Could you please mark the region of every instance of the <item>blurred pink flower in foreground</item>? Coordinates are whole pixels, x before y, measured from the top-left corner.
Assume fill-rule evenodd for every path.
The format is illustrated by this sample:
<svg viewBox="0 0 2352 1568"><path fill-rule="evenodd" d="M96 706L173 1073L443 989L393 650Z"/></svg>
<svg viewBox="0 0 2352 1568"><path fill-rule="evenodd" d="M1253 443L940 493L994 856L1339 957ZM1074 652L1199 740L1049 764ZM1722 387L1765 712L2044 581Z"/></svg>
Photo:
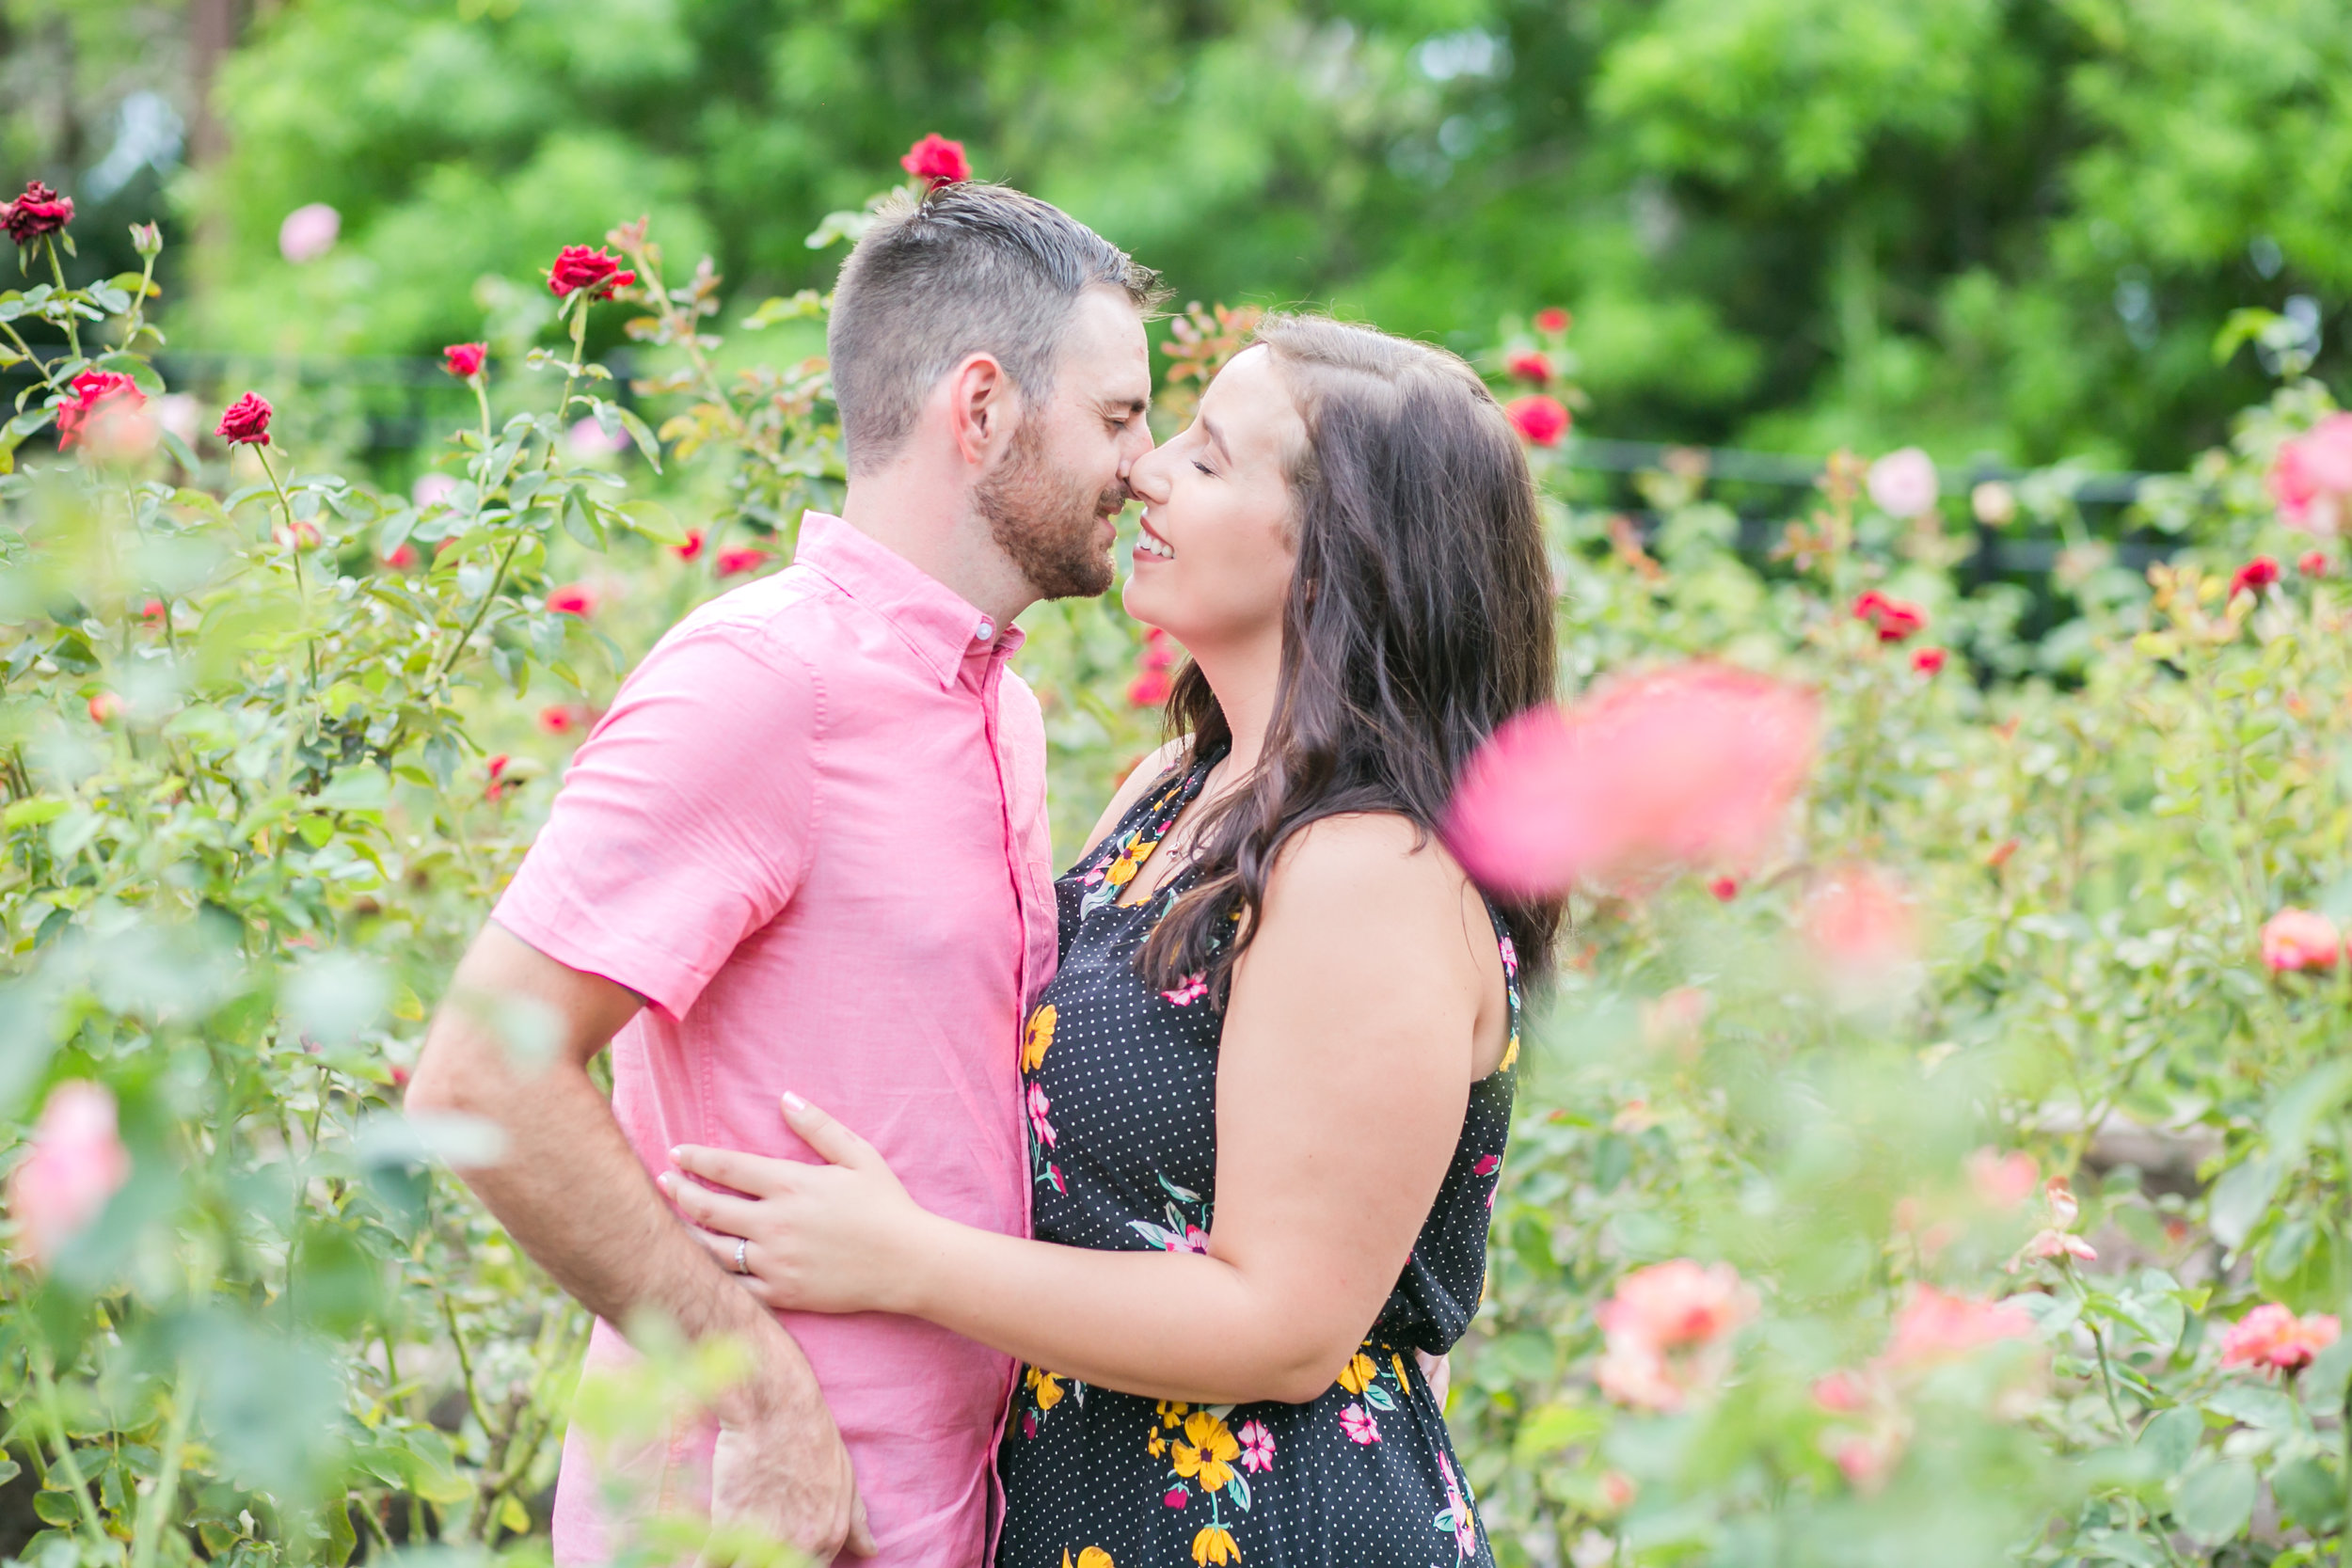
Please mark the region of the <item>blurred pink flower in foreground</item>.
<svg viewBox="0 0 2352 1568"><path fill-rule="evenodd" d="M1880 457L1869 468L1866 484L1872 502L1892 517L1905 519L1922 515L1934 506L1939 495L1938 476L1932 460L1921 448L1906 447Z"/></svg>
<svg viewBox="0 0 2352 1568"><path fill-rule="evenodd" d="M2264 927L2261 933L2261 958L2273 974L2334 966L2344 949L2344 942L2336 926L2323 914L2290 907L2278 911Z"/></svg>
<svg viewBox="0 0 2352 1568"><path fill-rule="evenodd" d="M1556 893L1576 882L1625 883L1679 865L1727 865L1741 871L1762 855L1811 768L1819 711L1811 694L1769 678L1720 665L1697 662L1613 682L1570 708L1545 706L1518 715L1502 726L1468 765L1448 817L1446 838L1471 874L1491 887L1522 893Z"/></svg>
<svg viewBox="0 0 2352 1568"><path fill-rule="evenodd" d="M2009 1301L1994 1302L1947 1294L1931 1286L1917 1285L1895 1319L1891 1339L1881 1362L1891 1370L1915 1367L1964 1354L2003 1339L2031 1338L2035 1332L2034 1321L2023 1308Z"/></svg>
<svg viewBox="0 0 2352 1568"><path fill-rule="evenodd" d="M1716 1383L1727 1368L1727 1338L1756 1312L1756 1297L1728 1263L1703 1265L1685 1258L1649 1266L1623 1276L1614 1294L1595 1312L1607 1342L1595 1374L1604 1395L1630 1406L1661 1411L1679 1410L1690 1395Z"/></svg>
<svg viewBox="0 0 2352 1568"><path fill-rule="evenodd" d="M2352 495L2352 413L2336 413L2281 446L2266 481L2284 525L2313 534L2331 535L2342 531L2346 520L2345 502Z"/></svg>
<svg viewBox="0 0 2352 1568"><path fill-rule="evenodd" d="M2332 1314L2314 1314L2298 1318L2285 1306L2270 1303L2256 1307L2225 1333L2222 1347L2222 1366L2252 1365L2269 1371L2294 1372L2308 1365L2340 1337L2340 1320Z"/></svg>
<svg viewBox="0 0 2352 1568"><path fill-rule="evenodd" d="M278 237L279 249L286 261L299 265L315 260L333 247L340 234L340 214L332 206L323 203L310 203L294 209L282 221Z"/></svg>
<svg viewBox="0 0 2352 1568"><path fill-rule="evenodd" d="M2035 1191L2039 1181L2038 1163L2029 1154L2013 1150L2004 1154L1987 1147L1970 1153L1965 1165L1971 1184L1982 1202L1995 1209L2013 1209L2023 1204Z"/></svg>
<svg viewBox="0 0 2352 1568"><path fill-rule="evenodd" d="M66 1242L92 1223L129 1177L132 1160L118 1136L117 1102L112 1093L102 1085L77 1080L59 1084L51 1093L31 1138L32 1153L9 1175L8 1208L17 1222L23 1250L38 1267L49 1264Z"/></svg>
<svg viewBox="0 0 2352 1568"><path fill-rule="evenodd" d="M1855 863L1836 869L1814 888L1804 911L1803 932L1818 967L1833 991L1846 1001L1857 1003L1884 997L1900 989L1918 951L1917 920L1900 886L1887 874L1870 865Z"/></svg>
<svg viewBox="0 0 2352 1568"><path fill-rule="evenodd" d="M577 420L568 429L566 441L569 451L576 459L592 461L599 457L616 455L628 450L631 444L627 433L616 431L608 433L592 415Z"/></svg>
<svg viewBox="0 0 2352 1568"><path fill-rule="evenodd" d="M416 506L421 510L429 509L444 501L459 488L458 481L445 473L428 472L420 476L412 485L411 496Z"/></svg>

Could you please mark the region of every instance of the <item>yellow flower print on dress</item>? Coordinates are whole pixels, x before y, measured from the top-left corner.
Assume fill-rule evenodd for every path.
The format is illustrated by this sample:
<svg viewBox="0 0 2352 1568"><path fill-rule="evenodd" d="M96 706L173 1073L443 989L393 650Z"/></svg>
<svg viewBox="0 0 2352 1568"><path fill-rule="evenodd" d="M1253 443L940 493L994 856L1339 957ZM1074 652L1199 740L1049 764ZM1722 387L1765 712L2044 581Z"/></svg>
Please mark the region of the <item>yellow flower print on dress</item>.
<svg viewBox="0 0 2352 1568"><path fill-rule="evenodd" d="M1027 1372L1025 1381L1027 1387L1034 1391L1037 1405L1040 1411L1048 1411L1060 1402L1065 1392L1059 1380L1059 1375L1032 1366Z"/></svg>
<svg viewBox="0 0 2352 1568"><path fill-rule="evenodd" d="M1221 1418L1206 1411L1198 1411L1186 1418L1184 1428L1184 1440L1173 1443L1171 1465L1177 1476L1197 1482L1204 1492L1215 1493L1224 1488L1234 1478L1233 1462L1240 1457L1240 1445Z"/></svg>
<svg viewBox="0 0 2352 1568"><path fill-rule="evenodd" d="M1200 1568L1237 1562L1242 1555L1231 1531L1219 1527L1213 1526L1202 1529L1196 1535L1192 1547L1193 1561Z"/></svg>
<svg viewBox="0 0 2352 1568"><path fill-rule="evenodd" d="M1341 1371L1337 1381L1350 1395L1361 1395L1378 1375L1378 1368L1369 1355L1358 1353Z"/></svg>
<svg viewBox="0 0 2352 1568"><path fill-rule="evenodd" d="M1111 1555L1099 1547L1088 1546L1079 1551L1074 1560L1074 1568L1116 1568ZM1073 1568L1073 1560L1066 1547L1062 1561L1062 1568Z"/></svg>
<svg viewBox="0 0 2352 1568"><path fill-rule="evenodd" d="M1057 1016L1057 1008L1052 1003L1039 1007L1030 1018L1026 1028L1021 1064L1024 1072L1034 1072L1039 1069L1053 1040Z"/></svg>

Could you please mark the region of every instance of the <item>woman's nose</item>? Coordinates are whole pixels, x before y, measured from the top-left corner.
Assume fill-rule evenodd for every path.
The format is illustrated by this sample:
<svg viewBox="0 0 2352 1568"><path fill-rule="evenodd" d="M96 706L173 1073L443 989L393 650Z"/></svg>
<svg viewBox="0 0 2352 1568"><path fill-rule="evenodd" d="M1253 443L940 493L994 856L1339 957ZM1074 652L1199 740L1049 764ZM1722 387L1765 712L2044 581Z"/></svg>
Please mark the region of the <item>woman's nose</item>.
<svg viewBox="0 0 2352 1568"><path fill-rule="evenodd" d="M1132 493L1147 503L1155 503L1167 499L1167 465L1164 460L1165 450L1154 447L1144 451L1135 459L1127 473L1127 483Z"/></svg>

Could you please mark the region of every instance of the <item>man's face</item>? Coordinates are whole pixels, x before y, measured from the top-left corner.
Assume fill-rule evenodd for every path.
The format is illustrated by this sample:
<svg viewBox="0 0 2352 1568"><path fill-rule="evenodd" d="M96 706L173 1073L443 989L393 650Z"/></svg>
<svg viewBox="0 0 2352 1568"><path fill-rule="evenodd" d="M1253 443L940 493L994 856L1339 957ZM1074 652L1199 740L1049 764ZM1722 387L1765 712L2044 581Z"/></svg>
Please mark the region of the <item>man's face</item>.
<svg viewBox="0 0 2352 1568"><path fill-rule="evenodd" d="M992 534L1041 597L1095 596L1106 591L1114 579L1115 519L1130 499L1128 471L1152 445L1145 417L1151 391L1148 346L1140 314L1120 292L1099 287L1082 295L1062 341L1054 388L1047 398L1025 404L1008 451L975 492L975 503L991 523Z"/></svg>

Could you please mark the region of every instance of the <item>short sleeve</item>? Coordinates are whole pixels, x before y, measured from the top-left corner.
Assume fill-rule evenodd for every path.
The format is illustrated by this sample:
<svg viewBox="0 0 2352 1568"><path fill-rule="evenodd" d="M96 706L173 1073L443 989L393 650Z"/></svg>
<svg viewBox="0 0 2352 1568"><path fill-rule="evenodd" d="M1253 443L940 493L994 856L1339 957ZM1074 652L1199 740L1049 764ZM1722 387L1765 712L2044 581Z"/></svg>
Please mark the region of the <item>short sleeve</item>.
<svg viewBox="0 0 2352 1568"><path fill-rule="evenodd" d="M809 666L751 628L723 623L691 629L660 643L624 685L612 707L576 753L546 823L492 914L496 923L566 967L606 977L636 992L673 1018L682 1018L738 945L775 918L792 896L809 854L815 812L819 692Z"/></svg>

